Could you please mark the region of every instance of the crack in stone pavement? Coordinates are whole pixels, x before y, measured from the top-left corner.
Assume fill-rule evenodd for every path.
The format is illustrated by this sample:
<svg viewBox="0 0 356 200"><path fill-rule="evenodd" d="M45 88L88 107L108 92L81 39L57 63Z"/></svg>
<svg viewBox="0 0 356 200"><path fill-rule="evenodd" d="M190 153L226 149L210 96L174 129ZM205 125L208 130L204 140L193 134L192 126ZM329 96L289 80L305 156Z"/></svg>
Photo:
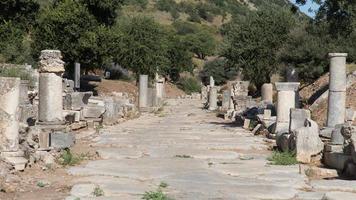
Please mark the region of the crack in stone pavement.
<svg viewBox="0 0 356 200"><path fill-rule="evenodd" d="M150 113L143 114L140 118L128 121L118 125L104 128L99 136L93 140L93 144L103 159L88 162L85 166L70 167L67 172L78 177L68 199L79 197L83 199L92 199L91 186L86 184L98 185L104 192L104 199L141 199L143 194L147 191L155 190L161 182L167 183L168 187L162 190L173 199L201 200L215 199L296 199L301 196L307 198L318 195L322 198L327 189L324 182L309 183L308 177L299 173L299 166L273 166L268 164L267 158L270 154L264 138L255 136L239 127L235 127L211 113L201 109L201 102L194 100L168 100L168 104L164 110L165 116L156 116Z"/></svg>

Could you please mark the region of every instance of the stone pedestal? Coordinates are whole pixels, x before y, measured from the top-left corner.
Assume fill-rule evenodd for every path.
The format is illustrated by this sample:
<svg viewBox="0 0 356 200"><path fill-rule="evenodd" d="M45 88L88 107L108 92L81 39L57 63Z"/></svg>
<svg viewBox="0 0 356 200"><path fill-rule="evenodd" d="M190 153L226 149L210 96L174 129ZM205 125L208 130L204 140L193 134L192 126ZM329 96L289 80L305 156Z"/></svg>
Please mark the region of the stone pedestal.
<svg viewBox="0 0 356 200"><path fill-rule="evenodd" d="M74 78L74 86L76 90L76 91L80 90L80 75L81 71L80 73L81 68L80 67L80 63L75 63Z"/></svg>
<svg viewBox="0 0 356 200"><path fill-rule="evenodd" d="M276 127L274 133L278 134L279 133L288 132L289 130L290 114L290 110L295 107L296 102L295 101L295 94L299 87L300 83L294 82L276 82L275 85L278 92L277 113L277 118Z"/></svg>
<svg viewBox="0 0 356 200"><path fill-rule="evenodd" d="M211 89L210 87L209 98L209 110L211 110L212 111L217 109L217 89L216 87L212 87Z"/></svg>
<svg viewBox="0 0 356 200"><path fill-rule="evenodd" d="M230 109L231 97L231 91L229 90L225 90L223 93L222 105L222 109L225 110L226 110Z"/></svg>
<svg viewBox="0 0 356 200"><path fill-rule="evenodd" d="M344 124L345 120L345 115L346 93L346 61L347 53L329 53L330 63L330 71L329 88L328 111L327 123L327 127L334 127L339 124Z"/></svg>
<svg viewBox="0 0 356 200"><path fill-rule="evenodd" d="M39 122L58 122L63 121L63 116L62 112L63 108L62 85L62 78L54 73L40 73L39 101Z"/></svg>
<svg viewBox="0 0 356 200"><path fill-rule="evenodd" d="M20 86L20 78L10 78L0 77L0 152L14 152L19 150L19 123L17 114L19 106Z"/></svg>
<svg viewBox="0 0 356 200"><path fill-rule="evenodd" d="M139 108L142 108L147 107L148 93L148 75L140 75L139 80Z"/></svg>
<svg viewBox="0 0 356 200"><path fill-rule="evenodd" d="M269 83L265 83L267 84L263 84L261 90L262 101L268 103L273 103L273 85Z"/></svg>
<svg viewBox="0 0 356 200"><path fill-rule="evenodd" d="M155 104L160 106L161 105L164 98L164 88L165 82L164 78L162 78L156 77L155 90L156 88L156 94L155 96L156 102Z"/></svg>
<svg viewBox="0 0 356 200"><path fill-rule="evenodd" d="M29 102L28 93L29 85L29 81L27 80L21 80L20 85L20 104L28 104Z"/></svg>

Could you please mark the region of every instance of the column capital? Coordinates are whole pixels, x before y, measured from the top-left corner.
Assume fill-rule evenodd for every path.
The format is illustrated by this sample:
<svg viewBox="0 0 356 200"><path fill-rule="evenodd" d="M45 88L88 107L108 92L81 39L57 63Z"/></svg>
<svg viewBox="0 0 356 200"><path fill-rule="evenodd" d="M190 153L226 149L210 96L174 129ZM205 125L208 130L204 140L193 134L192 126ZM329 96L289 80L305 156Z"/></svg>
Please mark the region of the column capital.
<svg viewBox="0 0 356 200"><path fill-rule="evenodd" d="M346 53L329 53L328 56L329 58L338 57L346 57L349 55Z"/></svg>
<svg viewBox="0 0 356 200"><path fill-rule="evenodd" d="M299 82L276 82L275 85L277 91L298 91L300 84Z"/></svg>

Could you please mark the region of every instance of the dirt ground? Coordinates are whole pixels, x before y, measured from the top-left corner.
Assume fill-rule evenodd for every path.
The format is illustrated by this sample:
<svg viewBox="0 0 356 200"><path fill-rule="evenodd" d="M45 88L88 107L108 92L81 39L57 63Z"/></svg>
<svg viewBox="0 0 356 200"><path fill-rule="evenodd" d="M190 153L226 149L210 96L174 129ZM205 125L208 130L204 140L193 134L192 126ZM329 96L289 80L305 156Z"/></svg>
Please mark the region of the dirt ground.
<svg viewBox="0 0 356 200"><path fill-rule="evenodd" d="M53 168L45 169L44 171L43 165L36 164L30 168L26 168L24 172L16 172L13 176L15 180L10 180L16 182L16 185L11 192L0 191L0 200L62 200L69 196L70 190L72 186L72 183L75 177L69 175L66 170L67 170L69 166L63 166L56 164ZM89 145L89 141L84 139L78 140L74 147L70 148L73 155L81 155L83 154L88 155L85 160L81 161L78 165L86 164L90 160L94 160L98 159L95 149Z"/></svg>
<svg viewBox="0 0 356 200"><path fill-rule="evenodd" d="M327 100L326 98L323 102L322 101L316 110L312 113L312 117L321 127L326 125L327 113ZM356 83L354 83L347 91L347 96L346 107L351 109L356 110ZM356 125L356 122L354 122L354 125Z"/></svg>

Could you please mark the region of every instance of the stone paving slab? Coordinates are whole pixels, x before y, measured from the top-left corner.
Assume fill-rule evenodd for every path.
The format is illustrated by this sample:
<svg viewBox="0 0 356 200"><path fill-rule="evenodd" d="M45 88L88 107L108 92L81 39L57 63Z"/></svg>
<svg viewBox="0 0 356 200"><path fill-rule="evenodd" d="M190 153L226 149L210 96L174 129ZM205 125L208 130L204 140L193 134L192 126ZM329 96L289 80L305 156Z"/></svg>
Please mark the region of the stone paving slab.
<svg viewBox="0 0 356 200"><path fill-rule="evenodd" d="M92 140L92 146L96 147L102 160L91 161L82 166L72 167L67 171L71 174L78 176L71 191L75 193L76 185L85 184L93 184L100 187L104 192L104 197L85 197L80 199L140 199L145 192L157 189L161 182L167 183L168 187L163 189L164 193L176 200L210 200L215 199L230 200L242 200L277 199L294 200L333 199L335 196L334 191L355 192L355 193L345 193L345 200L356 193L356 181L330 180L315 180L309 181L307 177L299 172L299 166L278 166L270 165L267 160L271 153L267 148L265 138L251 135L252 133L216 117L214 113L208 112L201 109L201 102L193 100L170 100L175 106L165 107L165 117L158 117L150 113L143 114L140 118L128 121L121 124L100 130L101 134Z"/></svg>

